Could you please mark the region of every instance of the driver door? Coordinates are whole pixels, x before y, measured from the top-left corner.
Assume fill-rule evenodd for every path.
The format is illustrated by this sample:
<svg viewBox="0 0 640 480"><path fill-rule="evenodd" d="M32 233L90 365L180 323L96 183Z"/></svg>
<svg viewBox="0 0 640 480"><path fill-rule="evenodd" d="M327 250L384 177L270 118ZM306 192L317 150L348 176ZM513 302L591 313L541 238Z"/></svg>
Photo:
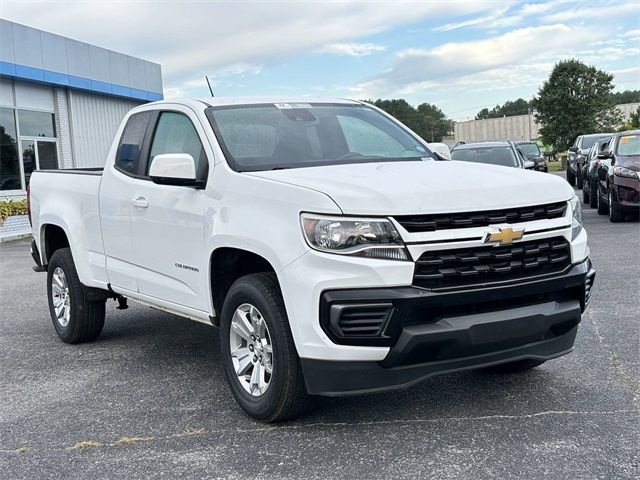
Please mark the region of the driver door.
<svg viewBox="0 0 640 480"><path fill-rule="evenodd" d="M209 312L208 271L208 257L205 251L206 202L204 189L190 186L164 185L154 183L148 176L149 168L155 156L163 154L189 154L195 159L197 178L206 181L209 164L208 158L214 158L205 151L206 142L204 132L198 120L187 108L177 106L173 109L159 112L150 143L145 175L132 181L131 190L130 217L138 290L141 294L177 305L205 312Z"/></svg>

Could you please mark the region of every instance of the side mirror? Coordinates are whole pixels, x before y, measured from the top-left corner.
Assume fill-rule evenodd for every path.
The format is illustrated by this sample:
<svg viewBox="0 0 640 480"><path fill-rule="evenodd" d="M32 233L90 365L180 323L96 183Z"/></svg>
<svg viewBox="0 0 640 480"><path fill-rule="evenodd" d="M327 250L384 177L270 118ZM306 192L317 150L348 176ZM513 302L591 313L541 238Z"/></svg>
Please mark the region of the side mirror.
<svg viewBox="0 0 640 480"><path fill-rule="evenodd" d="M578 147L572 146L573 147L569 147L568 151L574 153L578 152Z"/></svg>
<svg viewBox="0 0 640 480"><path fill-rule="evenodd" d="M196 175L195 161L190 154L173 154L166 154L156 155L152 160L149 169L149 176L154 183L166 185L187 186L199 188L203 188L204 182L197 180Z"/></svg>
<svg viewBox="0 0 640 480"><path fill-rule="evenodd" d="M451 160L451 154L449 148L446 144L442 143L428 143L429 147L439 154L439 155L447 160Z"/></svg>
<svg viewBox="0 0 640 480"><path fill-rule="evenodd" d="M598 152L597 158L600 159L607 159L611 158L611 153L608 151L603 151L599 153Z"/></svg>

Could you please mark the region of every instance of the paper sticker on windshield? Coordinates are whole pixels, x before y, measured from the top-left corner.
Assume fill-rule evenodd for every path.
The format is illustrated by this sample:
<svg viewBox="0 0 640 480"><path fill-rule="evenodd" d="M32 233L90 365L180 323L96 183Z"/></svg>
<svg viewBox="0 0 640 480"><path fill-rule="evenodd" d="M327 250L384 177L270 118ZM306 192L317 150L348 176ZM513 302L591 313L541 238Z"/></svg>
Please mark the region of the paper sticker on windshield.
<svg viewBox="0 0 640 480"><path fill-rule="evenodd" d="M312 104L302 103L275 103L274 106L279 109L287 109L306 108L312 108Z"/></svg>
<svg viewBox="0 0 640 480"><path fill-rule="evenodd" d="M631 140L636 138L638 136L636 135L627 135L629 136L624 136L620 137L620 142L621 144L625 144L629 142Z"/></svg>

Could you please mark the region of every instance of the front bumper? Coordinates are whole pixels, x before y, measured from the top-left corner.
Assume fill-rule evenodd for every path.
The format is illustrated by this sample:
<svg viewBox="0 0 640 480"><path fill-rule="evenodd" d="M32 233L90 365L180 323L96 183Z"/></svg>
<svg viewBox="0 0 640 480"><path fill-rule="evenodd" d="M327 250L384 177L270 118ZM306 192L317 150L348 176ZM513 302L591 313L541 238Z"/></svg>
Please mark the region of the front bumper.
<svg viewBox="0 0 640 480"><path fill-rule="evenodd" d="M380 391L405 387L433 375L461 370L478 368L524 359L551 359L571 351L582 313L587 306L595 274L588 259L559 276L506 286L480 288L464 291L442 293L411 287L326 291L322 298L321 321L326 332L335 341L339 341L331 323L331 305L390 305L390 311L380 337L390 348L382 361L337 361L301 358L308 393L319 395L345 395Z"/></svg>
<svg viewBox="0 0 640 480"><path fill-rule="evenodd" d="M618 202L621 207L631 210L637 210L640 206L640 179L636 178L632 178L613 176L613 189L614 199Z"/></svg>

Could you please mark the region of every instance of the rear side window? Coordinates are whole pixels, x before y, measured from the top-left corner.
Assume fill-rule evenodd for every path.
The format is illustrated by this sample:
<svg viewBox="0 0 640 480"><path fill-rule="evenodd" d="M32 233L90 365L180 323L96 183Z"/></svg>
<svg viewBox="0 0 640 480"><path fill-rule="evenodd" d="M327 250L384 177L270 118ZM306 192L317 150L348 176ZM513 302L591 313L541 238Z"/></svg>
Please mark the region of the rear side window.
<svg viewBox="0 0 640 480"><path fill-rule="evenodd" d="M153 113L149 111L132 114L128 120L123 132L117 151L115 165L125 173L136 174L138 170L142 145L148 125Z"/></svg>
<svg viewBox="0 0 640 480"><path fill-rule="evenodd" d="M160 116L156 127L151 147L148 169L154 157L163 154L178 153L188 154L192 156L195 162L196 170L199 179L203 179L207 165L206 155L196 129L188 117L180 113L172 112L163 112Z"/></svg>

